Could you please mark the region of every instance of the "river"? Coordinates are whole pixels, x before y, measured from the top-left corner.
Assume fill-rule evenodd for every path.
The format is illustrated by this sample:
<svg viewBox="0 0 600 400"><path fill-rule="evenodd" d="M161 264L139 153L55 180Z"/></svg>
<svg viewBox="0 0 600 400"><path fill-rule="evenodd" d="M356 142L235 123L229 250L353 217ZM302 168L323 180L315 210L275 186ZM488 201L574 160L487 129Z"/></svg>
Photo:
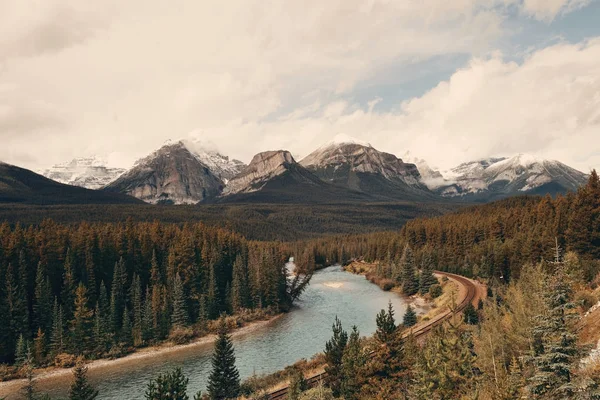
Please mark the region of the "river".
<svg viewBox="0 0 600 400"><path fill-rule="evenodd" d="M375 315L391 301L396 311L396 320L401 319L406 306L404 299L395 293L382 291L363 277L345 272L338 265L318 271L313 277L311 283L292 311L245 335L235 336L234 341L238 368L242 379L254 374L266 374L274 372L303 358L307 359L323 350L325 343L331 336L331 326L336 315L340 318L346 330L350 330L352 325L357 325L362 335L370 335L376 330ZM205 389L211 366L212 345L191 347L189 352L177 352L115 365L114 368L105 368L90 371L90 379L100 392L98 400L143 399L148 380L179 365L189 379L188 394ZM51 382L43 382L40 389L47 391L54 397L65 397L70 383L70 378L54 378Z"/></svg>

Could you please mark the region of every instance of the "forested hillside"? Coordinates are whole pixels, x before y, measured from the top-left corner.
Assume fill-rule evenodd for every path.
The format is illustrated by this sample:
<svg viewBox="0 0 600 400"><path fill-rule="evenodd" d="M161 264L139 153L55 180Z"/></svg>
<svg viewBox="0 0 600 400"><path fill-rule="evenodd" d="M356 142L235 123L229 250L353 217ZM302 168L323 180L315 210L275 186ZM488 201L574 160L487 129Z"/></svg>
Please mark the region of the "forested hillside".
<svg viewBox="0 0 600 400"><path fill-rule="evenodd" d="M593 279L600 270L600 184L597 173L593 171L586 186L580 188L578 192L556 197L518 197L469 208L439 217L414 219L410 221L399 231L359 236L338 236L308 242L314 249L318 262L343 262L355 257L362 257L369 261L383 261L389 268L381 273L391 276L393 267L399 265L405 246L410 246L418 266L425 260L431 260L438 269L470 276L477 276L500 282L507 282L519 276L521 267L528 263L536 264L541 260L554 260L555 239L563 250L576 253L582 259L581 272L587 280Z"/></svg>
<svg viewBox="0 0 600 400"><path fill-rule="evenodd" d="M118 356L132 348L147 345L170 337L174 340L188 339L205 329L206 323L225 313L230 314L263 310L274 313L287 310L310 278L311 261L301 254L296 255L297 265L308 272L307 276L299 274L296 279L287 281L286 259L291 255L281 244L251 242L234 233L199 223L181 225L154 223L135 223L131 221L124 223L62 225L47 220L39 226L0 225L0 274L3 284L0 289L0 362L21 363L29 349L34 354L36 366L45 365L64 353L94 358L107 355Z"/></svg>

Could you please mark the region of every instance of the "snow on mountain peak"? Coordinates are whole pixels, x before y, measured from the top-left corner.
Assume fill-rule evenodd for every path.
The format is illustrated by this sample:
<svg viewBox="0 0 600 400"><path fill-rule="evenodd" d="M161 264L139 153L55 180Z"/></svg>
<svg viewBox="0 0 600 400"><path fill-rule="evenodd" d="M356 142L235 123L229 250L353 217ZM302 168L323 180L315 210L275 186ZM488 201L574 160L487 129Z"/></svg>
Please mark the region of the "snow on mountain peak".
<svg viewBox="0 0 600 400"><path fill-rule="evenodd" d="M353 144L368 147L372 147L370 143L353 137L343 133L338 134L330 141L321 147L323 148L348 144Z"/></svg>
<svg viewBox="0 0 600 400"><path fill-rule="evenodd" d="M46 177L61 183L93 189L98 189L105 186L119 177L126 170L119 168L114 168L108 167L105 160L97 156L79 157L67 162L61 163L54 166L41 172Z"/></svg>

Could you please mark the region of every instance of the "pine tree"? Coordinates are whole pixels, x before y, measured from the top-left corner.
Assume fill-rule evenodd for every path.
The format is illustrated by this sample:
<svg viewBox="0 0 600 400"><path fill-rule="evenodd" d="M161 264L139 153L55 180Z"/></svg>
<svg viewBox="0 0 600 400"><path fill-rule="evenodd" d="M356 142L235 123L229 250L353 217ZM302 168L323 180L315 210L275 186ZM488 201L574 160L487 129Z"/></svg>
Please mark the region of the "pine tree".
<svg viewBox="0 0 600 400"><path fill-rule="evenodd" d="M53 310L52 328L51 337L51 349L53 355L57 355L64 352L66 343L65 344L64 332L65 328L64 323L64 318L63 314L62 305L57 304L59 299L55 298Z"/></svg>
<svg viewBox="0 0 600 400"><path fill-rule="evenodd" d="M184 297L183 286L180 276L177 274L174 280L171 301L172 305L171 324L171 329L181 328L187 326L189 320Z"/></svg>
<svg viewBox="0 0 600 400"><path fill-rule="evenodd" d="M152 298L150 288L146 288L146 295L143 304L142 336L144 343L146 343L154 339L155 332L154 331L154 318L152 304Z"/></svg>
<svg viewBox="0 0 600 400"><path fill-rule="evenodd" d="M359 400L360 389L364 380L364 369L367 359L362 347L360 338L360 334L357 327L353 326L352 332L350 333L347 345L342 358L342 374L343 376L341 390L342 397L346 400Z"/></svg>
<svg viewBox="0 0 600 400"><path fill-rule="evenodd" d="M63 312L65 321L69 321L72 318L73 308L75 300L75 292L77 287L74 269L74 258L73 253L69 247L65 259L63 277L63 284L60 296L61 303L63 307Z"/></svg>
<svg viewBox="0 0 600 400"><path fill-rule="evenodd" d="M5 292L6 296L6 303L8 307L8 311L10 318L8 322L11 334L11 342L13 346L18 337L23 334L25 338L30 337L29 326L29 314L27 304L26 293L23 287L17 283L13 268L11 264L9 264L6 270Z"/></svg>
<svg viewBox="0 0 600 400"><path fill-rule="evenodd" d="M469 303L466 307L463 312L463 318L465 323L472 325L477 325L479 322L479 315L472 303Z"/></svg>
<svg viewBox="0 0 600 400"><path fill-rule="evenodd" d="M214 266L210 266L209 285L206 300L208 312L208 316L211 320L216 318L219 314L221 309L220 302L220 294L219 290Z"/></svg>
<svg viewBox="0 0 600 400"><path fill-rule="evenodd" d="M24 364L26 360L27 355L29 351L29 347L27 342L24 337L22 333L17 340L17 341L15 353L15 363L20 366Z"/></svg>
<svg viewBox="0 0 600 400"><path fill-rule="evenodd" d="M249 308L249 303L250 293L248 283L248 270L246 265L243 261L241 255L238 255L233 265L231 292L231 308L234 313L244 308Z"/></svg>
<svg viewBox="0 0 600 400"><path fill-rule="evenodd" d="M535 398L561 399L572 396L574 390L571 384L571 365L578 353L577 342L577 336L573 332L569 322L572 315L570 310L576 308L572 300L572 289L563 265L558 264L556 270L547 283L544 295L548 306L549 312L536 316L536 324L533 328L533 334L538 340L535 351L530 360L535 372L529 379L527 389Z"/></svg>
<svg viewBox="0 0 600 400"><path fill-rule="evenodd" d="M410 304L407 308L405 313L403 317L403 325L408 328L413 326L416 325L417 321L417 315L415 311L411 305Z"/></svg>
<svg viewBox="0 0 600 400"><path fill-rule="evenodd" d="M111 291L110 311L112 326L112 331L116 333L120 331L123 318L123 312L125 308L125 283L126 275L123 257L115 265L113 273L113 277Z"/></svg>
<svg viewBox="0 0 600 400"><path fill-rule="evenodd" d="M31 353L28 348L28 350L23 363L23 369L27 384L26 383L22 390L23 395L26 400L38 400L35 391L35 382L33 379L34 361Z"/></svg>
<svg viewBox="0 0 600 400"><path fill-rule="evenodd" d="M45 264L39 262L37 267L35 287L35 300L33 309L36 323L38 327L47 332L51 328L52 322L52 293L47 273Z"/></svg>
<svg viewBox="0 0 600 400"><path fill-rule="evenodd" d="M233 345L230 337L228 334L226 322L224 317L222 317L219 326L218 337L215 343L215 347L212 359L212 371L209 377L208 390L209 397L214 400L229 399L234 399L239 395L240 389L240 382L239 373L235 365L235 357Z"/></svg>
<svg viewBox="0 0 600 400"><path fill-rule="evenodd" d="M126 346L130 346L132 343L132 329L129 309L126 306L123 310L122 320L120 334L120 343Z"/></svg>
<svg viewBox="0 0 600 400"><path fill-rule="evenodd" d="M87 374L87 368L84 363L82 359L80 359L73 370L73 377L74 379L70 389L69 396L69 400L93 400L97 397L99 393L96 389L92 387L88 381Z"/></svg>
<svg viewBox="0 0 600 400"><path fill-rule="evenodd" d="M421 273L419 279L419 293L422 295L429 293L429 288L433 285L438 284L438 280L433 273L434 269L434 265L430 253L426 253L423 258L422 264L422 268Z"/></svg>
<svg viewBox="0 0 600 400"><path fill-rule="evenodd" d="M87 303L88 301L87 294L87 290L83 283L80 283L76 290L74 304L73 319L71 322L71 341L75 354L80 355L86 350L89 344L91 324L92 311L88 309Z"/></svg>
<svg viewBox="0 0 600 400"><path fill-rule="evenodd" d="M395 335L396 330L396 326L394 316L394 310L391 302L389 302L387 312L382 309L376 318L376 322L377 328L375 336L379 342L384 343L389 342Z"/></svg>
<svg viewBox="0 0 600 400"><path fill-rule="evenodd" d="M324 355L326 364L325 371L327 374L327 384L332 390L333 394L337 397L341 394L343 378L342 369L342 361L348 340L348 334L344 331L340 320L336 317L332 328L333 332L333 336L326 344Z"/></svg>
<svg viewBox="0 0 600 400"><path fill-rule="evenodd" d="M190 400L186 393L189 379L185 377L180 367L175 369L175 370L169 373L161 374L155 379L149 382L145 395L145 400Z"/></svg>
<svg viewBox="0 0 600 400"><path fill-rule="evenodd" d="M402 290L405 295L411 296L417 293L419 289L419 279L416 273L415 263L412 250L408 245L405 248L400 262L401 268Z"/></svg>
<svg viewBox="0 0 600 400"><path fill-rule="evenodd" d="M38 328L38 331L34 340L34 359L37 365L43 365L46 359L46 355L47 351L46 346L46 338L44 333L41 328Z"/></svg>
<svg viewBox="0 0 600 400"><path fill-rule="evenodd" d="M142 291L140 279L138 275L134 275L132 284L130 288L130 296L132 304L133 326L132 330L133 342L134 347L140 346L143 342L143 318L142 295Z"/></svg>

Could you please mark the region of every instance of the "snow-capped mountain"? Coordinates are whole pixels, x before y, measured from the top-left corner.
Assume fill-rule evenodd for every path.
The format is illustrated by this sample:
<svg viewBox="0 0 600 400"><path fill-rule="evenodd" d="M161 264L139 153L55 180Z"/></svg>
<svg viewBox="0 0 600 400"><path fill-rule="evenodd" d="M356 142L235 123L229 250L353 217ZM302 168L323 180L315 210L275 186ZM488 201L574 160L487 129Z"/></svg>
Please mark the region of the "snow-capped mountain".
<svg viewBox="0 0 600 400"><path fill-rule="evenodd" d="M76 158L69 162L58 164L40 173L48 178L61 183L92 189L98 189L110 183L120 176L126 170L121 168L112 168L107 166L105 161L98 157L91 157L87 158Z"/></svg>
<svg viewBox="0 0 600 400"><path fill-rule="evenodd" d="M185 145L188 150L197 157L199 161L205 165L225 183L226 183L245 169L246 165L241 161L224 156L215 149L198 141L182 140L181 142Z"/></svg>
<svg viewBox="0 0 600 400"><path fill-rule="evenodd" d="M174 143L169 143L148 156L136 162L133 168L122 175L115 181L106 186L103 190L128 194L150 203L194 204L218 196L222 191L224 183L207 165L200 161L200 157L190 151L182 141Z"/></svg>
<svg viewBox="0 0 600 400"><path fill-rule="evenodd" d="M415 164L420 174L421 182L431 189L437 187L445 182L444 178L441 172L433 168L428 164L426 160L417 157L413 157L411 153L407 151L402 157L403 160L408 163Z"/></svg>
<svg viewBox="0 0 600 400"><path fill-rule="evenodd" d="M406 163L401 159L392 154L379 151L369 144L351 140L335 140L316 150L299 162L305 167L326 182L366 193L393 198L404 198L430 194L427 188L421 181L421 176L416 165L411 163Z"/></svg>
<svg viewBox="0 0 600 400"><path fill-rule="evenodd" d="M446 197L473 197L484 199L521 194L553 194L573 191L586 182L587 175L555 160L547 160L526 154L519 154L509 158L490 158L464 163L444 173L445 183L434 188L436 192Z"/></svg>

